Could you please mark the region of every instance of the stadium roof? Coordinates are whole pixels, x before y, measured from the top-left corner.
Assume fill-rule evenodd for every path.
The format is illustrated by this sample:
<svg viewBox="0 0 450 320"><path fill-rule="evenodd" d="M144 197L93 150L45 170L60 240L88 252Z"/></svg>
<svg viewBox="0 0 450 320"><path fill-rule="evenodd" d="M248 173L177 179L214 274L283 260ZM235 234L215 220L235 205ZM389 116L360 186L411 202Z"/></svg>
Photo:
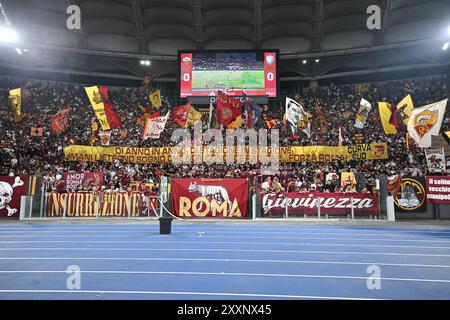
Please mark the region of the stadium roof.
<svg viewBox="0 0 450 320"><path fill-rule="evenodd" d="M441 50L443 39L447 37L446 31L450 23L450 1L445 0L281 0L56 0L0 0L5 13L12 26L20 34L20 44L0 48L0 67L26 68L30 70L133 79L138 79L148 69L138 64L140 59L148 59L153 63L149 69L156 74L159 80L174 81L177 74L176 56L179 49L280 49L282 62L280 69L282 80L322 79L346 75L355 75L383 71L445 66L449 66L449 55ZM67 6L75 3L81 8L82 28L79 32L66 29ZM366 23L369 16L366 12L369 5L378 5L381 9L381 30L368 30ZM28 49L27 54L20 56L14 51L17 46ZM314 62L320 57L320 65Z"/></svg>

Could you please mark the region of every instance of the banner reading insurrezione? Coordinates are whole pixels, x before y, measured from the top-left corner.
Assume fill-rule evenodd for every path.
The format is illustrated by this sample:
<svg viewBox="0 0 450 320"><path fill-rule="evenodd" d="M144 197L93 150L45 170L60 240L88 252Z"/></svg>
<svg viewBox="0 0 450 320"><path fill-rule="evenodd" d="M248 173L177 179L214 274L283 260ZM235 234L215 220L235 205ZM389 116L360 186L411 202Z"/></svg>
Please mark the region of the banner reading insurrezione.
<svg viewBox="0 0 450 320"><path fill-rule="evenodd" d="M450 204L450 176L427 176L426 179L426 198L428 202L436 203L441 204Z"/></svg>
<svg viewBox="0 0 450 320"><path fill-rule="evenodd" d="M173 163L172 154L176 148L182 158L185 153L192 162L208 162L208 157L219 154L223 156L223 163L227 162L227 151L233 152L237 163L238 156L245 156L245 162L249 162L251 155L257 153L261 162L263 162L263 156L270 158L272 151L279 155L279 162L283 163L296 162L329 162L338 158L345 161L356 160L382 160L388 158L388 150L387 143L373 143L371 144L361 144L353 146L345 146L339 147L333 146L278 147L255 148L245 147L243 148L233 147L227 150L228 147L172 147L150 148L128 147L97 147L74 145L65 148L64 152L66 160L73 161L80 161L93 162L101 160L108 162L113 162L116 158L126 163L144 164L157 163Z"/></svg>
<svg viewBox="0 0 450 320"><path fill-rule="evenodd" d="M146 197L141 193L132 193L130 194L126 192L108 193L82 192L60 193L52 192L48 194L46 209L46 217L59 217L74 218L113 217L117 218L122 217L145 217L149 215L154 215L153 208L157 207L156 193L150 193L150 197Z"/></svg>

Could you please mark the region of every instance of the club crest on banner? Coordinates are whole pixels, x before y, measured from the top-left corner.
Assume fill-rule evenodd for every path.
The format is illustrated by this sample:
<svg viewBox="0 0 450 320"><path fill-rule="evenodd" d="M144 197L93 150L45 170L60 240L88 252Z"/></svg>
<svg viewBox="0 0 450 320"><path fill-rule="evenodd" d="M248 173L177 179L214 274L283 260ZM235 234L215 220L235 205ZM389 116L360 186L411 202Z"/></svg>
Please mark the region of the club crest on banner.
<svg viewBox="0 0 450 320"><path fill-rule="evenodd" d="M408 178L403 178L399 189L397 193L393 195L395 204L400 208L406 211L413 211L417 209L422 206L425 201L426 195L424 187L420 182L414 179Z"/></svg>
<svg viewBox="0 0 450 320"><path fill-rule="evenodd" d="M375 145L374 149L374 153L376 157L382 157L384 155L385 151L385 146L383 145Z"/></svg>
<svg viewBox="0 0 450 320"><path fill-rule="evenodd" d="M424 135L425 135L436 125L438 116L438 112L437 110L433 111L426 110L416 115L415 116L413 120L414 126L414 128L417 133L422 139Z"/></svg>
<svg viewBox="0 0 450 320"><path fill-rule="evenodd" d="M275 59L273 55L267 55L266 58L266 62L270 65L272 65L274 63Z"/></svg>
<svg viewBox="0 0 450 320"><path fill-rule="evenodd" d="M191 60L191 58L187 56L185 56L182 60L183 64L187 66L190 64Z"/></svg>

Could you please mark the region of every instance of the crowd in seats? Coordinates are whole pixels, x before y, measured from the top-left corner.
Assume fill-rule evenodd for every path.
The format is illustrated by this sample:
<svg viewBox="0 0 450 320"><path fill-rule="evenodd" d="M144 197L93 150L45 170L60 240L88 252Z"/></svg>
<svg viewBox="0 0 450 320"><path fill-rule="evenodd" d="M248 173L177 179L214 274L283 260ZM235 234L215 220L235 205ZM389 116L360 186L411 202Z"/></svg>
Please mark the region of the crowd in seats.
<svg viewBox="0 0 450 320"><path fill-rule="evenodd" d="M92 139L91 125L95 116L82 85L78 84L8 78L0 78L0 175L42 175L53 189L65 172L103 172L105 177L104 190L127 190L130 181L157 182L160 176L205 178L246 177L262 182L266 180L260 166L252 164L197 164L187 165L153 164L140 165L121 163L118 159L112 163L94 163L68 162L64 160L63 148L72 144L101 146L101 141ZM280 145L285 146L338 145L338 127L343 129L344 145L356 145L355 134L361 134L363 143L388 142L390 159L381 161L353 161L346 163L338 159L328 163L298 163L280 164L278 173L274 175L283 190L332 190L324 180L328 173L348 171L363 172L370 186L380 174L410 176L422 176L428 173L422 149L407 150L405 140L405 134L385 135L380 120L377 105L377 101L399 102L410 93L416 108L449 97L449 79L444 75L425 78L371 84L362 92L357 92L354 85L333 85L297 94L297 98L311 115L311 137L302 136L295 141L282 124L284 109L284 99L279 99L269 106L269 116L279 121L275 128L280 129ZM143 141L140 136L144 127L135 121L144 114L139 106L149 107L148 95L139 88L124 88L110 87L109 99L123 122L123 127L113 130L111 144L117 146L160 147L175 146L175 142L171 141L172 131L180 127L170 119L160 139ZM8 98L8 90L19 87L23 89L23 119L18 123L13 123ZM71 108L68 125L62 134L51 133L50 118L67 105ZM373 104L365 129L359 130L354 127L355 116L362 96ZM32 137L29 132L32 126L37 127L41 123L44 130L43 137ZM173 107L166 98L160 110L163 115ZM442 130L450 130L450 118L447 111ZM261 118L255 128L268 128L265 120ZM324 124L319 119L317 105L322 111L326 120ZM204 114L203 129L207 129L208 116ZM333 191L340 190L337 183Z"/></svg>

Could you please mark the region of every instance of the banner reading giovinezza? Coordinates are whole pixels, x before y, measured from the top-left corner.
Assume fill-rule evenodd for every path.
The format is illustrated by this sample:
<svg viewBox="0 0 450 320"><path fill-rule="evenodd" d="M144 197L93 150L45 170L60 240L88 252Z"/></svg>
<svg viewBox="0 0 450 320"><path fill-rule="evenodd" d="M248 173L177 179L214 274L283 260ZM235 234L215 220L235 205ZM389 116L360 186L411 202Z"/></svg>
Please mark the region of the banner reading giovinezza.
<svg viewBox="0 0 450 320"><path fill-rule="evenodd" d="M450 204L450 176L427 176L426 179L426 198L428 202L436 203L441 204Z"/></svg>
<svg viewBox="0 0 450 320"><path fill-rule="evenodd" d="M248 198L248 179L172 179L172 207L175 215L181 217L205 217L228 218L243 218L247 216Z"/></svg>
<svg viewBox="0 0 450 320"><path fill-rule="evenodd" d="M0 176L0 218L7 217L19 217L21 201L21 196L27 194L27 177L25 176L18 177Z"/></svg>
<svg viewBox="0 0 450 320"><path fill-rule="evenodd" d="M318 215L318 204L320 200L320 207L321 215L350 215L353 202L354 216L378 216L380 213L379 207L378 194L354 193L349 194L329 193L316 193L269 193L261 196L262 201L261 206L264 216L270 216L285 215L286 211L286 206L288 206L288 215Z"/></svg>

